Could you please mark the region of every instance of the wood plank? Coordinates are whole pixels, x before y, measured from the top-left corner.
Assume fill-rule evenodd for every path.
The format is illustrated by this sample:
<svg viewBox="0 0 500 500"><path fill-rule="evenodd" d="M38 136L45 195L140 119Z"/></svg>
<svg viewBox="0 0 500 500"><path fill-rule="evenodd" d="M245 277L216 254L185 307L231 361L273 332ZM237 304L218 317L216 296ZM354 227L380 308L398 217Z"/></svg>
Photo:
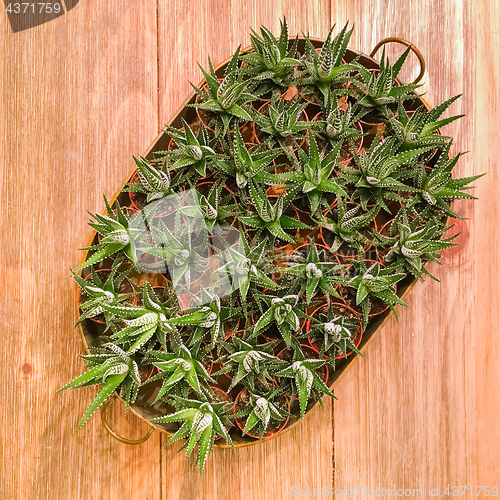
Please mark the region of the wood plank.
<svg viewBox="0 0 500 500"><path fill-rule="evenodd" d="M475 334L476 371L472 375L477 407L470 409L477 421L476 433L478 446L476 463L478 485L498 484L500 476L500 426L498 422L498 410L500 406L500 354L500 339L496 327L500 313L500 288L498 282L498 269L500 265L500 254L496 240L500 233L499 217L500 203L498 188L500 182L498 154L495 150L497 143L496 125L500 111L500 2L496 0L486 0L474 4L473 12L476 29L474 42L477 49L473 52L471 73L475 76L474 108L475 128L471 136L471 148L474 152L473 160L477 170L489 172L478 184L476 195L482 200L475 205L470 234L471 241L475 242L475 272L471 277L475 300L474 307L471 317Z"/></svg>
<svg viewBox="0 0 500 500"><path fill-rule="evenodd" d="M86 245L91 233L86 210L103 212L102 192L111 197L132 167L131 154L141 153L157 133L156 5L138 0L108 3L86 0L62 17L36 28L12 35L4 8L0 8L1 52L0 102L2 205L0 259L1 311L3 342L0 351L0 362L5 377L0 397L0 491L2 499L64 499L87 500L91 498L155 500L159 498L159 437L155 436L141 448L128 447L117 442L104 431L97 415L79 434L74 433L76 424L95 393L94 389L56 394L58 388L82 372L84 364L77 356L84 348L74 325L77 317L76 283L68 279L69 267L76 267L82 257L77 248ZM119 430L138 437L144 430L143 425L135 419L123 422ZM110 419L117 420L119 412L113 411Z"/></svg>
<svg viewBox="0 0 500 500"><path fill-rule="evenodd" d="M492 423L500 398L488 383L497 368L492 368L498 361L498 342L488 328L498 304L498 286L491 281L491 271L499 256L491 247L498 219L491 219L485 232L484 218L498 201L493 193L496 177L477 181L478 202L458 202L455 209L471 220L457 222L461 247L446 252L442 266L431 266L431 271L440 278L441 284L431 281L415 286L408 299L408 308L400 311L399 325L393 320L387 325L344 379L337 392L338 402L334 402L335 442L335 487L341 488L360 485L371 487L422 489L424 498L428 496L427 488L440 487L440 498L446 485L494 484L498 477L498 451L498 433L492 440L493 446L484 444L479 449L480 431L499 427ZM423 88L431 105L435 105L458 93L464 93L448 114L466 113L467 117L447 127L447 132L455 138L454 152L470 150L460 161L455 176L465 176L487 170L486 158L491 158L486 132L493 122L493 114L498 102L493 79L484 77L484 68L498 65L493 52L485 51L487 32L483 26L482 39L476 33L479 17L487 15L487 3L479 14L471 2L454 2L452 9L447 2L408 1L403 8L396 8L397 2L374 2L369 4L350 1L349 11L337 3L332 10L332 19L348 17L359 25L354 37L362 50L369 52L378 39L389 36L401 36L415 43L427 59L428 69ZM492 105L481 128L485 132L482 136L476 127L486 108ZM488 96L494 93L495 101L479 104L478 95ZM475 257L476 252L483 257L482 267ZM483 59L474 63L475 54L480 52ZM477 390L478 384L483 390L481 402ZM476 86L480 80L483 87L479 92ZM482 281L477 279L481 268ZM481 479L479 470L486 470ZM366 493L359 498L369 498Z"/></svg>
<svg viewBox="0 0 500 500"><path fill-rule="evenodd" d="M198 83L202 76L196 62L207 68L208 55L215 65L231 56L240 44L244 47L250 44L250 27L257 30L262 24L279 34L279 19L286 15L291 33L309 32L311 36L325 37L330 27L329 1L314 2L308 10L298 0L273 3L256 0L248 2L198 1L195 6L193 1L159 3L158 31L159 35L159 81L160 123L167 123L181 104L192 92L188 82ZM332 445L331 400L325 400L325 410L316 409L299 428L263 445L236 450L215 450L207 462L204 476L201 480L193 460L185 461L184 451L176 455L177 443L165 449L162 456L162 498L174 499L255 498L287 498L290 494L290 487L308 488L314 485L331 487L332 475Z"/></svg>

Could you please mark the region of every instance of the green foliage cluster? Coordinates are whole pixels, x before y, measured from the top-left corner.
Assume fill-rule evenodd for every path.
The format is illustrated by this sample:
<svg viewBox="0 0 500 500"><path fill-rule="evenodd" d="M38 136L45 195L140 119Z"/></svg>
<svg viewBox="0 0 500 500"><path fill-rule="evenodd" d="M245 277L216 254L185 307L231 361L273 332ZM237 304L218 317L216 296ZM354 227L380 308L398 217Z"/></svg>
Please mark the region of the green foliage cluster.
<svg viewBox="0 0 500 500"><path fill-rule="evenodd" d="M205 80L183 115L182 128L165 127L170 147L151 158L136 158L137 174L113 204L106 203L107 215L92 214L96 236L84 263L73 272L82 294L80 322L95 336L91 354L83 356L89 370L63 388L103 385L79 423L79 428L116 389L131 406L144 388L154 391L149 403L163 411L153 422L176 427L170 441L184 438L188 456L196 449L201 472L217 438L232 445L239 425L242 434L263 438L285 424L289 418L303 418L309 406L331 392L327 379L341 359L358 350L363 330L384 310L406 305L398 294L398 286L429 274L425 262L439 262L440 252L454 245L453 236L445 237L448 216L459 216L449 206L454 199L470 198L470 184L480 176L455 179L451 173L461 154L450 156L451 138L440 133L439 128L460 117L440 118L457 96L429 111L420 104L417 85L404 85L396 79L408 54L406 50L393 66L383 54L379 71L371 71L347 48L352 31L346 24L335 36L333 27L322 47L309 40L290 39L285 19L278 39L266 28L252 34L251 50L238 50L223 68L202 70ZM122 283L133 282L132 292L123 290ZM107 278L99 278L99 270L110 268ZM366 126L366 115L380 124ZM129 195L134 207L126 207ZM92 321L104 317L103 325Z"/></svg>

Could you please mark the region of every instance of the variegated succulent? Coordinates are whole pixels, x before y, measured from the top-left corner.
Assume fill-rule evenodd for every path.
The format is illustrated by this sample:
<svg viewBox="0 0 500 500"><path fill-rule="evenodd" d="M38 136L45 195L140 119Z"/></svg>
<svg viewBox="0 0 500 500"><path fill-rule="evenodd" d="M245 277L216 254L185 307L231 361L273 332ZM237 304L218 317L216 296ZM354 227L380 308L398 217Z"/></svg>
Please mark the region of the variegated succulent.
<svg viewBox="0 0 500 500"><path fill-rule="evenodd" d="M384 47L380 63L379 70L371 72L359 62L356 64L357 70L357 76L351 79L351 84L358 89L362 93L362 97L357 101L358 105L378 111L384 118L390 118L393 114L389 107L400 102L417 99L418 95L414 92L419 86L418 84L411 84L405 85L397 83L397 78L406 59L411 49L409 46L392 66L385 54L385 47Z"/></svg>
<svg viewBox="0 0 500 500"><path fill-rule="evenodd" d="M297 46L298 39L296 38L294 42L290 44L286 19L280 22L281 26L280 35L278 39L274 37L270 30L262 26L261 29L261 36L253 30L251 35L252 51L243 54L239 57L244 63L242 70L243 74L256 81L261 82L260 92L264 93L277 88L289 87L293 83L294 69L299 64Z"/></svg>
<svg viewBox="0 0 500 500"><path fill-rule="evenodd" d="M219 436L225 439L226 443L234 445L228 431L232 424L229 418L229 410L235 403L219 403L204 401L182 398L177 398L178 403L182 403L183 409L169 415L151 419L156 423L183 422L179 430L170 437L168 444L180 439L186 438L186 442L179 450L187 449L186 456L189 457L198 443L197 459L200 469L200 474L203 474L206 459L211 452L215 438Z"/></svg>
<svg viewBox="0 0 500 500"><path fill-rule="evenodd" d="M362 207L365 211L370 200L379 204L381 208L390 212L385 200L406 201L398 192L414 192L415 188L402 182L416 176L419 156L431 149L431 146L398 153L399 145L395 139L388 139L378 142L379 134L372 143L368 152L362 151L360 155L354 152L354 158L355 166L341 165L343 183L355 187L352 197L353 201L359 199Z"/></svg>
<svg viewBox="0 0 500 500"><path fill-rule="evenodd" d="M135 249L135 238L137 234L132 227L129 226L129 218L117 201L114 211L110 206L105 196L104 197L107 215L90 214L97 221L88 223L101 237L97 244L91 246L83 249L89 251L88 256L84 263L76 268L75 272L96 264L115 254L122 254L131 261L133 265L137 260Z"/></svg>
<svg viewBox="0 0 500 500"><path fill-rule="evenodd" d="M277 400L277 396L284 391L278 387L275 391L270 390L266 393L249 392L250 401L243 409L234 415L235 419L246 417L246 421L243 430L243 435L250 433L254 435L258 434L261 440L264 436L267 430L268 433L270 425L273 421L279 423L287 419L290 415L286 409L280 407Z"/></svg>
<svg viewBox="0 0 500 500"><path fill-rule="evenodd" d="M390 268L400 271L408 271L422 282L424 274L438 281L424 266L424 262L434 262L439 263L440 251L457 245L451 241L458 235L453 235L447 238L442 238L443 234L450 228L443 221L443 216L436 216L422 224L419 217L410 220L406 210L401 210L390 227L390 233L386 236L377 232L374 233L378 244L389 249L385 257L386 262L391 264Z"/></svg>
<svg viewBox="0 0 500 500"><path fill-rule="evenodd" d="M89 406L78 424L77 429L81 428L94 412L119 388L127 406L134 402L137 396L140 383L141 383L138 364L132 355L113 343L109 343L100 348L94 347L90 348L90 354L81 356L89 369L83 374L79 376L63 387L59 391L71 388L78 388L93 385L102 384L102 387Z"/></svg>
<svg viewBox="0 0 500 500"><path fill-rule="evenodd" d="M252 120L251 110L246 108L246 103L256 100L258 97L248 92L249 81L243 77L243 72L239 70L238 65L240 54L240 49L238 48L228 65L225 72L224 78L220 82L209 58L209 73L199 66L205 78L207 87L206 90L192 85L200 99L199 103L192 105L200 110L208 112L214 123L215 133L216 137L226 135L232 123L237 125L240 120Z"/></svg>
<svg viewBox="0 0 500 500"><path fill-rule="evenodd" d="M383 268L379 263L374 263L367 267L364 258L360 258L358 262L354 264L353 271L354 275L351 279L346 279L345 284L350 287L356 289L356 305L361 307L363 315L363 321L365 325L367 324L373 300L377 299L391 308L397 319L397 314L393 305L407 306L398 296L395 292L395 284L405 278L406 273L396 273L391 270Z"/></svg>
<svg viewBox="0 0 500 500"><path fill-rule="evenodd" d="M307 358L300 346L296 345L297 341L294 339L293 357L288 366L277 372L275 377L285 377L293 380L295 390L298 395L300 406L300 417L304 418L308 399L312 392L316 401L326 394L334 398L333 394L316 372L325 365L325 360L318 358Z"/></svg>
<svg viewBox="0 0 500 500"><path fill-rule="evenodd" d="M319 90L323 96L324 103L329 103L331 99L331 91L337 87L345 87L350 80L349 73L357 71L358 66L354 64L346 64L343 60L354 28L348 29L348 22L332 40L333 31L336 26L333 26L321 48L317 50L310 40L308 35L305 36L305 50L302 62L303 70L298 72L296 76L296 84L303 86L302 93L307 96Z"/></svg>
<svg viewBox="0 0 500 500"><path fill-rule="evenodd" d="M309 142L309 154L300 148L298 151L298 161L294 170L280 174L276 174L270 179L276 182L282 181L287 189L292 189L296 186L301 186L301 190L306 196L308 200L313 214L321 207L327 208L329 205L325 195L327 193L332 193L338 196L345 196L346 194L340 185L337 179L332 175L335 168L338 164L339 153L342 143L338 141L333 148L322 158L320 154L316 140L312 137Z"/></svg>
<svg viewBox="0 0 500 500"><path fill-rule="evenodd" d="M196 179L206 175L207 165L217 156L212 146L214 141L210 140L206 129L200 126L196 135L187 122L183 118L182 122L183 126L181 130L170 126L165 127L165 131L172 139L177 147L170 150L158 152L163 161L169 165L171 170L176 171L182 171L187 167L191 168L197 175ZM185 177L190 178L189 172Z"/></svg>
<svg viewBox="0 0 500 500"><path fill-rule="evenodd" d="M235 336L231 342L226 342L224 346L227 353L218 360L224 366L220 370L214 373L214 376L230 373L234 373L231 383L228 390L230 390L238 384L241 383L253 391L258 383L263 387L267 386L268 382L272 382L272 373L286 363L272 354L272 351L277 348L280 343L279 341L269 342L262 344L258 344L256 337L245 340Z"/></svg>
<svg viewBox="0 0 500 500"><path fill-rule="evenodd" d="M336 262L327 261L327 256L324 249L318 249L313 239L309 247L307 255L297 251L292 254L290 258L290 264L285 267L276 267L274 271L284 273L280 285L296 295L301 296L305 293L306 304L310 304L313 297L319 292L324 296L332 295L334 297L340 298L340 296L335 288L341 281L341 272L344 268Z"/></svg>
<svg viewBox="0 0 500 500"><path fill-rule="evenodd" d="M398 103L397 115L389 117L389 122L391 127L391 131L394 135L401 143L400 147L401 151L410 150L424 147L443 148L450 137L437 133L442 127L464 116L465 115L457 115L443 119L439 119L446 109L455 101L460 97L460 94L449 99L440 105L428 111L423 105L413 112L407 112L402 103Z"/></svg>
<svg viewBox="0 0 500 500"><path fill-rule="evenodd" d="M412 207L421 203L426 208L434 209L451 217L462 219L462 217L451 208L450 202L459 199L476 199L473 195L466 192L474 187L468 185L480 178L483 174L476 175L462 178L452 178L452 171L459 159L462 153L460 153L453 157L450 157L451 142L444 147L436 163L430 172L427 172L424 165L420 166L415 177L415 195L409 202L408 206Z"/></svg>

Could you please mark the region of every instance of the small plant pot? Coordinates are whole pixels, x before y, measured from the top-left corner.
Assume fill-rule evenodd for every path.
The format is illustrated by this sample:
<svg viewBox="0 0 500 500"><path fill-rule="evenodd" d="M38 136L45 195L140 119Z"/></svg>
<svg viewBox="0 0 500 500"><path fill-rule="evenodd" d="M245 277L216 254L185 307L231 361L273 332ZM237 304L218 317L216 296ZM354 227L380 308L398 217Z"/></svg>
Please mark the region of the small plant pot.
<svg viewBox="0 0 500 500"><path fill-rule="evenodd" d="M359 314L353 309L343 303L332 303L330 308L337 310L341 316L347 316L351 318L359 318ZM359 346L362 340L363 332L363 325L360 320L360 325L359 330L353 342L356 348ZM329 308L328 304L324 304L317 308L311 315L311 316L315 317L322 311ZM353 350L348 350L346 356L338 349L335 355L335 359L341 359L346 357L352 354ZM311 337L309 337L308 340L310 344L313 348L318 349L318 344L312 341ZM312 320L308 319L306 325L306 332L309 333L311 326Z"/></svg>
<svg viewBox="0 0 500 500"><path fill-rule="evenodd" d="M241 410L248 406L249 398L248 392L246 388L243 388L238 394L235 400L235 407L236 413ZM286 419L281 422L275 422L275 426L270 429L263 434L263 438L273 437L286 427L290 417L286 417ZM240 430L243 432L246 422L246 420L242 418L235 418L235 421ZM290 397L285 394L286 410L289 414L290 410ZM246 435L253 438L258 439L261 437L259 435L253 434L250 430ZM270 423L272 426L272 419Z"/></svg>
<svg viewBox="0 0 500 500"><path fill-rule="evenodd" d="M268 136L267 134L263 133L255 122L252 122L253 132L255 139L257 143L261 143L265 142ZM306 143L306 138L296 145L292 138L290 136L285 139L286 145L296 152L297 147L301 147ZM262 115L268 116L268 112L269 102L265 102L258 110ZM307 111L303 111L301 117L301 121L310 121L306 112ZM305 135L308 136L308 132L306 129Z"/></svg>
<svg viewBox="0 0 500 500"><path fill-rule="evenodd" d="M145 193L139 192L129 191L129 198L134 211L139 212L147 205L147 197ZM132 183L140 183L139 181L137 171L132 176L129 182Z"/></svg>
<svg viewBox="0 0 500 500"><path fill-rule="evenodd" d="M351 152L351 147L355 141L354 149L359 156L363 148L363 136L355 140L346 141L342 144L339 157L339 162L344 165L348 165L353 159L353 155ZM329 149L329 141L322 136L317 138L319 152L321 153L324 151ZM353 125L363 134L363 127L359 120ZM318 121L322 113L320 112L313 117L312 122Z"/></svg>
<svg viewBox="0 0 500 500"><path fill-rule="evenodd" d="M123 291L122 294L131 293L135 294L129 299L133 299L128 301L131 306L136 306L138 301L138 297L136 294L135 288L132 281L128 279L122 283L120 288L126 287L130 287L130 291ZM107 324L104 318L104 314L98 314L100 315L88 319L92 321L99 324ZM111 269L99 269L95 271L99 276L101 273L107 277L111 271ZM85 281L91 278L91 272L85 277ZM82 303L82 294L80 294L80 303Z"/></svg>
<svg viewBox="0 0 500 500"><path fill-rule="evenodd" d="M348 245L344 242L334 254L340 259L340 263L349 263L348 259L354 259L359 257L358 250L353 246ZM333 243L334 239L334 235L330 231L325 229L322 226L319 231L321 240L324 246L330 249Z"/></svg>
<svg viewBox="0 0 500 500"><path fill-rule="evenodd" d="M195 107L196 113L200 121L205 127L209 131L215 136L215 130L212 126L212 122L214 119L214 115L211 111L201 109L197 107ZM200 94L196 94L195 100L195 104L199 104L201 99L199 95ZM242 122L238 127L241 133L243 127L248 123L247 122ZM200 88L208 92L208 86L206 83ZM232 133L235 131L231 129L227 132ZM223 79L219 77L219 83L223 81Z"/></svg>
<svg viewBox="0 0 500 500"><path fill-rule="evenodd" d="M327 355L320 356L320 351L314 346L310 344L300 344L300 346L305 355L307 360L307 353L311 354L311 359L322 359L327 360ZM293 353L290 348L284 348L278 353L277 357L280 359L288 360L288 361L292 359ZM324 365L320 369L322 372L321 377L326 386L328 385L329 375L329 371L328 366ZM295 395L295 400L299 400L299 397ZM280 384L275 380L276 387Z"/></svg>

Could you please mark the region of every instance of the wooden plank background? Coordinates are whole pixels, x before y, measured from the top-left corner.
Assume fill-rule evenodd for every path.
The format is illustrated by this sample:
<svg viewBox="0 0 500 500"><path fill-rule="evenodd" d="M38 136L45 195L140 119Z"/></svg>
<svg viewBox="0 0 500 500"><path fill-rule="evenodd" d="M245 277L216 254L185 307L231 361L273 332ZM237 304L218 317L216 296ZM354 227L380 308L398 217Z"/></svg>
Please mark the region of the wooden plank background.
<svg viewBox="0 0 500 500"><path fill-rule="evenodd" d="M500 205L496 122L500 114L500 0L311 0L243 1L233 0L117 0L113 2L82 0L69 13L41 26L12 34L4 7L0 6L0 202L0 306L2 387L0 391L0 499L5 500L51 500L290 499L295 488L391 488L429 499L428 488L439 488L439 499L446 485L500 485L500 364L498 246ZM124 446L108 436L95 416L77 435L73 428L96 391L92 389L56 394L57 389L82 371L82 341L73 326L77 316L75 283L68 279L69 268L77 265L90 234L86 210L103 212L102 192L111 197L132 167L131 156L143 152L191 91L188 82L201 79L196 62L205 65L209 54L215 63L229 57L238 45L249 45L249 27L256 29L262 24L277 31L281 17L287 16L292 33L303 31L323 38L332 24L356 23L351 46L367 53L381 37L399 36L414 42L429 63L424 88L431 106L462 92L451 112L467 115L447 128L455 138L455 151L470 151L459 161L458 175L488 172L475 188L478 202L457 202L456 209L470 220L457 222L462 246L447 252L443 265L430 269L442 281L417 284L408 299L409 308L400 311L400 322L390 321L357 361L336 390L338 401L325 400L325 410L315 409L297 429L263 445L240 450L215 450L201 480L194 465L156 433L141 447ZM148 427L133 417L124 417L118 403L110 416L120 432L138 438ZM413 58L405 69L407 78L417 73ZM372 498L366 490L355 498Z"/></svg>

